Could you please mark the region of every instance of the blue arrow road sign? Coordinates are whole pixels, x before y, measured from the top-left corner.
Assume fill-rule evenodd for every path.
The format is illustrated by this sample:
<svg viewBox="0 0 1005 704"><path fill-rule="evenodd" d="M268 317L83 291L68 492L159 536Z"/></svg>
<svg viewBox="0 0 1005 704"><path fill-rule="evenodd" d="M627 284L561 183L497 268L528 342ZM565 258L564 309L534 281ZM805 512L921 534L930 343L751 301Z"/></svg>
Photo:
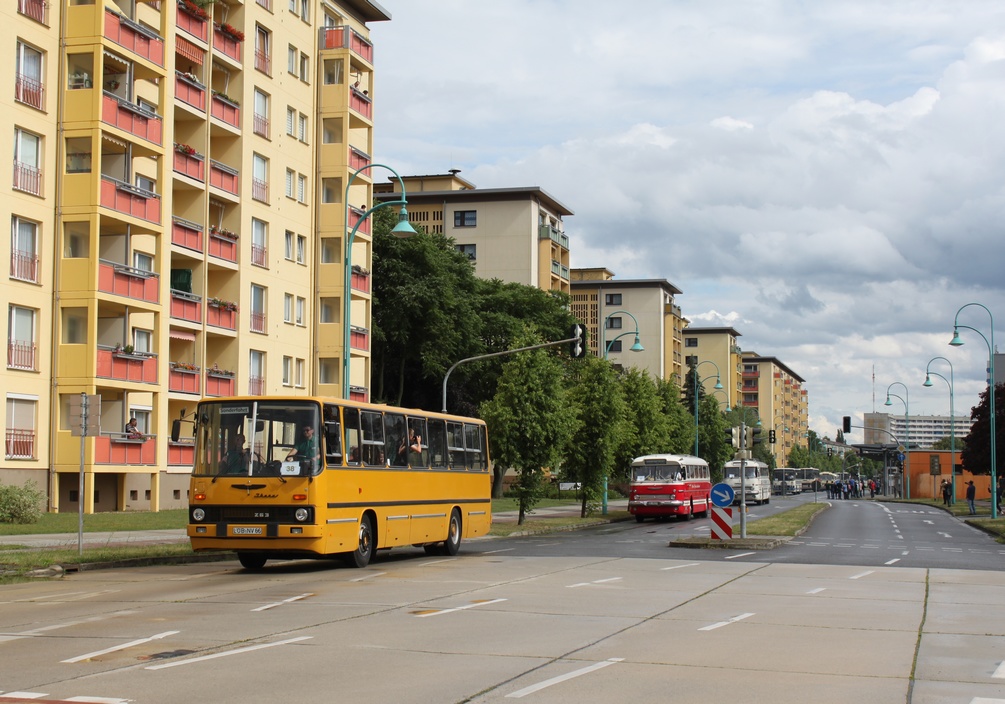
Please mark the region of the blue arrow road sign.
<svg viewBox="0 0 1005 704"><path fill-rule="evenodd" d="M735 491L730 485L723 483L718 483L712 487L711 494L711 502L717 507L724 508L729 506L733 503L735 496Z"/></svg>

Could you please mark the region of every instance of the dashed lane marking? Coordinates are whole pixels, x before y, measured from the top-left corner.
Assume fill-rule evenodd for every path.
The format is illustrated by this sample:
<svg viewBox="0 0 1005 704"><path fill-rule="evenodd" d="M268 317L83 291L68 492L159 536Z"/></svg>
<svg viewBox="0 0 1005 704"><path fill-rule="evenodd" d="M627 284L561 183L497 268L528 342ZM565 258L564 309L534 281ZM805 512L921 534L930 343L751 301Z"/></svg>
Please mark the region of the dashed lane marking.
<svg viewBox="0 0 1005 704"><path fill-rule="evenodd" d="M742 620L754 615L754 613L744 613L728 620L715 623L698 629L700 631L710 631Z"/></svg>
<svg viewBox="0 0 1005 704"><path fill-rule="evenodd" d="M183 660L145 667L148 670L157 670L192 664L200 662L262 649L269 648L312 639L310 636L301 636L286 640L249 646Z"/></svg>
<svg viewBox="0 0 1005 704"><path fill-rule="evenodd" d="M492 604L506 601L508 599L502 598L497 599L478 601L465 606L447 609L427 610L415 613L415 617L425 617L441 615Z"/></svg>
<svg viewBox="0 0 1005 704"><path fill-rule="evenodd" d="M168 637L179 633L179 631L168 631L145 638L134 640L126 643L74 657L61 661L63 663L75 663L90 659L114 652Z"/></svg>
<svg viewBox="0 0 1005 704"><path fill-rule="evenodd" d="M687 567L698 566L701 564L699 563L687 563L689 564L676 565L668 567L663 568L659 571L665 571L683 568Z"/></svg>
<svg viewBox="0 0 1005 704"><path fill-rule="evenodd" d="M268 604L252 609L252 612L259 612L274 608L279 606L297 601L312 596L313 596L312 592L299 595L281 601Z"/></svg>
<svg viewBox="0 0 1005 704"><path fill-rule="evenodd" d="M746 553L742 553L725 557L724 559L729 560L756 554L754 553L756 552L744 552Z"/></svg>
<svg viewBox="0 0 1005 704"><path fill-rule="evenodd" d="M874 570L869 570L864 572L854 575L849 578L850 579L856 580L874 573Z"/></svg>
<svg viewBox="0 0 1005 704"><path fill-rule="evenodd" d="M619 662L623 661L623 658L612 658L563 675L555 677L517 691L507 695L507 698L521 698L525 696L562 682L581 676Z"/></svg>

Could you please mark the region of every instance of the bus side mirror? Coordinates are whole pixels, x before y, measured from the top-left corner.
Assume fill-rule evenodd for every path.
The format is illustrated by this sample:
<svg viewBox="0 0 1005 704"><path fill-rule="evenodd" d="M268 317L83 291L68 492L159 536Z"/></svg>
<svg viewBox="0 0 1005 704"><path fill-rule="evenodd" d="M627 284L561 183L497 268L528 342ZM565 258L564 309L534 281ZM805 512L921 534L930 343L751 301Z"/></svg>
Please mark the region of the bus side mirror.
<svg viewBox="0 0 1005 704"><path fill-rule="evenodd" d="M172 424L171 437L172 442L178 442L180 437L181 423L181 419L175 419Z"/></svg>

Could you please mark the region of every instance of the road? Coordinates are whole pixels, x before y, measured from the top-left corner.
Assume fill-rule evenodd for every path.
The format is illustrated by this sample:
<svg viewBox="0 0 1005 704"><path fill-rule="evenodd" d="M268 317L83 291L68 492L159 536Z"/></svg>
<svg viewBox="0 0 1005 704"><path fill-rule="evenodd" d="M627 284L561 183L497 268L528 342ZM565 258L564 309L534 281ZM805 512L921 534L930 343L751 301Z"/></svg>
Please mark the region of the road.
<svg viewBox="0 0 1005 704"><path fill-rule="evenodd" d="M411 548L383 555L365 571L331 563L276 562L260 572L242 571L237 561L82 572L65 579L0 587L0 692L63 699L172 703L180 701L305 702L500 702L518 699L531 703L707 700L749 702L1005 703L1005 582L999 545L943 526L927 514L899 513L899 506L837 501L802 539L772 552L669 549L666 535L678 530L701 531L701 522L621 524L554 535L468 542L457 558L433 558ZM909 564L959 559L978 563L950 568Z"/></svg>

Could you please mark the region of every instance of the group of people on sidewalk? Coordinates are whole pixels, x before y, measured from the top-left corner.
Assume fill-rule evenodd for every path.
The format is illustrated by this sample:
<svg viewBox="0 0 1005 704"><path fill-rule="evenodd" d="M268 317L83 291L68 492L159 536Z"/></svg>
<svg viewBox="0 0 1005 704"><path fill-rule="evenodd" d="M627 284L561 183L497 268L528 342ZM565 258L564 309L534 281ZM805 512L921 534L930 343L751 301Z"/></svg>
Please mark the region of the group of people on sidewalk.
<svg viewBox="0 0 1005 704"><path fill-rule="evenodd" d="M976 487L973 480L966 482L965 498L967 502L969 515L977 515L975 503L976 497ZM943 479L941 483L940 488L944 504L947 507L953 505L953 486L949 480ZM996 490L996 506L1000 506L1005 488L1005 476L999 476Z"/></svg>
<svg viewBox="0 0 1005 704"><path fill-rule="evenodd" d="M826 484L828 498L837 499L862 498L867 488L868 489L870 498L874 498L879 487L873 479L867 481L850 478L846 480L835 480Z"/></svg>

